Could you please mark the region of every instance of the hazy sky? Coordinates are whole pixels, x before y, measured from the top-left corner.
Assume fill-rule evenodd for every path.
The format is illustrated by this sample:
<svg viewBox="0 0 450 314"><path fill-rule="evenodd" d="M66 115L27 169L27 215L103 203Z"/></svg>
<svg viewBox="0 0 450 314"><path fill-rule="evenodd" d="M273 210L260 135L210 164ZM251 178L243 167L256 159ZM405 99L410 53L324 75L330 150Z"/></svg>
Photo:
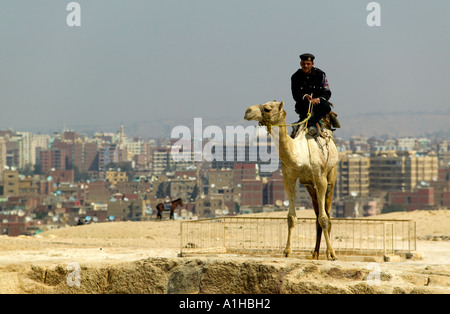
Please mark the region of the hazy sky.
<svg viewBox="0 0 450 314"><path fill-rule="evenodd" d="M289 120L296 120L290 88L290 77L299 67L299 53L310 52L316 55L315 65L327 73L337 112L342 115L387 111L450 111L447 96L450 81L450 2L439 0L399 0L377 1L381 7L381 26L369 27L366 22L368 0L326 0L318 1L282 0L81 0L81 27L69 27L66 22L68 0L2 0L0 6L0 102L0 129L26 130L40 128L60 130L63 126L127 124L173 118L216 117L244 122L243 115L248 106L274 100L284 100Z"/></svg>

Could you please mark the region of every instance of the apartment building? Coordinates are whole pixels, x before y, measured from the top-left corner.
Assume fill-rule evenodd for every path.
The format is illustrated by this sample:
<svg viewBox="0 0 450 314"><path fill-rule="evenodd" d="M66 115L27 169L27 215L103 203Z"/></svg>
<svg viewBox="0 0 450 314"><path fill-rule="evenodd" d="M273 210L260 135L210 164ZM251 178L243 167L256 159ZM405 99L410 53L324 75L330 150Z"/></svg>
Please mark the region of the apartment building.
<svg viewBox="0 0 450 314"><path fill-rule="evenodd" d="M271 177L267 179L267 183L264 188L265 189L264 194L265 198L263 204L269 204L273 205L277 204L277 202L286 200L287 198L284 187L282 174L280 170L273 172ZM297 197L297 192L296 195Z"/></svg>
<svg viewBox="0 0 450 314"><path fill-rule="evenodd" d="M420 188L414 191L404 192L389 192L389 204L399 206L398 208L406 209L406 210L410 211L418 209L431 209L435 206L434 193L434 188L423 187L425 188Z"/></svg>
<svg viewBox="0 0 450 314"><path fill-rule="evenodd" d="M72 153L72 161L74 166L77 167L80 172L98 171L99 167L99 146L97 142L93 141L91 142L78 140L73 144Z"/></svg>
<svg viewBox="0 0 450 314"><path fill-rule="evenodd" d="M370 157L358 154L352 154L348 152L341 152L339 158L338 170L335 191L335 197L342 198L349 196L364 198L369 196L369 179Z"/></svg>
<svg viewBox="0 0 450 314"><path fill-rule="evenodd" d="M6 196L18 196L19 194L19 179L18 175L19 175L18 171L10 170L5 170L3 173L3 195Z"/></svg>
<svg viewBox="0 0 450 314"><path fill-rule="evenodd" d="M181 198L182 198L184 202L188 201L194 190L196 185L197 185L197 181L195 179L183 178L177 178L175 179L171 179L169 188L170 190L169 195L172 199Z"/></svg>
<svg viewBox="0 0 450 314"><path fill-rule="evenodd" d="M370 188L374 193L384 191L412 191L423 182L430 182L438 179L438 159L435 153L431 153L427 155L422 154L418 154L413 151L399 152L383 153L370 157Z"/></svg>
<svg viewBox="0 0 450 314"><path fill-rule="evenodd" d="M66 170L70 163L70 152L64 149L53 148L40 151L40 157L42 169L44 173L49 171L53 169L56 170Z"/></svg>
<svg viewBox="0 0 450 314"><path fill-rule="evenodd" d="M118 163L119 161L119 145L117 144L111 144L107 143L105 144L99 148L99 170L105 170L107 166L111 163Z"/></svg>
<svg viewBox="0 0 450 314"><path fill-rule="evenodd" d="M211 169L207 172L208 180L209 184L219 190L226 188L233 188L234 184L233 183L233 179L234 173L232 169L221 169L223 170L215 169Z"/></svg>
<svg viewBox="0 0 450 314"><path fill-rule="evenodd" d="M106 173L105 177L106 181L111 183L114 186L116 186L118 182L126 182L129 180L125 171L119 171L107 170Z"/></svg>
<svg viewBox="0 0 450 314"><path fill-rule="evenodd" d="M153 150L152 157L152 173L155 175L160 175L162 174L169 169L170 153L170 152L169 148L163 148L159 147L161 148L156 148Z"/></svg>

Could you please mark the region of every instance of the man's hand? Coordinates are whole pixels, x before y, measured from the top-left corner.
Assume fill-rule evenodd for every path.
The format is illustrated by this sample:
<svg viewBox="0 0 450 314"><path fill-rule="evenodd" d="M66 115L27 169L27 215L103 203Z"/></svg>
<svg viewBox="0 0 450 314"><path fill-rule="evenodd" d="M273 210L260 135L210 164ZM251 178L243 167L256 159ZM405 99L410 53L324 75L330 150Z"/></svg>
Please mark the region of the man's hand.
<svg viewBox="0 0 450 314"><path fill-rule="evenodd" d="M307 95L303 96L305 97L307 101L312 102L312 104L316 104L320 103L320 99L319 98L315 98L313 99L311 95Z"/></svg>
<svg viewBox="0 0 450 314"><path fill-rule="evenodd" d="M318 98L314 98L316 99L312 99L311 102L313 104L319 104L320 103L320 99Z"/></svg>

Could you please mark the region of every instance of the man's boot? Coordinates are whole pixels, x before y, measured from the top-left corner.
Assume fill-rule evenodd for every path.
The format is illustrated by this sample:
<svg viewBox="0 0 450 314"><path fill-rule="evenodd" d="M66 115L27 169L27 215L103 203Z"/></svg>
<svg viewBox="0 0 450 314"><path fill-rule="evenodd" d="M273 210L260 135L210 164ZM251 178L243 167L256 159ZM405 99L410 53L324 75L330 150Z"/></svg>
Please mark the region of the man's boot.
<svg viewBox="0 0 450 314"><path fill-rule="evenodd" d="M333 127L335 128L339 128L341 127L340 124L339 120L337 118L338 115L335 112L331 111L329 115L330 119L330 121Z"/></svg>

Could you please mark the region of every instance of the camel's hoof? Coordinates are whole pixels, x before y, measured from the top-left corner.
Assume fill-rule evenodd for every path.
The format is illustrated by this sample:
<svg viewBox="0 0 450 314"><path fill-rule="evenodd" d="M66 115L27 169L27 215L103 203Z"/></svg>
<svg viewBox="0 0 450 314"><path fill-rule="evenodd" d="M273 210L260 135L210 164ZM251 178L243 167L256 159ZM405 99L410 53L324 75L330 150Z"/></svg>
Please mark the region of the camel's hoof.
<svg viewBox="0 0 450 314"><path fill-rule="evenodd" d="M328 258L327 259L330 261L335 261L339 259L334 255L330 255L326 257Z"/></svg>
<svg viewBox="0 0 450 314"><path fill-rule="evenodd" d="M289 250L285 249L283 253L284 257L288 258L291 254L291 250Z"/></svg>
<svg viewBox="0 0 450 314"><path fill-rule="evenodd" d="M319 254L316 252L314 252L312 256L312 259L315 260L319 260Z"/></svg>

